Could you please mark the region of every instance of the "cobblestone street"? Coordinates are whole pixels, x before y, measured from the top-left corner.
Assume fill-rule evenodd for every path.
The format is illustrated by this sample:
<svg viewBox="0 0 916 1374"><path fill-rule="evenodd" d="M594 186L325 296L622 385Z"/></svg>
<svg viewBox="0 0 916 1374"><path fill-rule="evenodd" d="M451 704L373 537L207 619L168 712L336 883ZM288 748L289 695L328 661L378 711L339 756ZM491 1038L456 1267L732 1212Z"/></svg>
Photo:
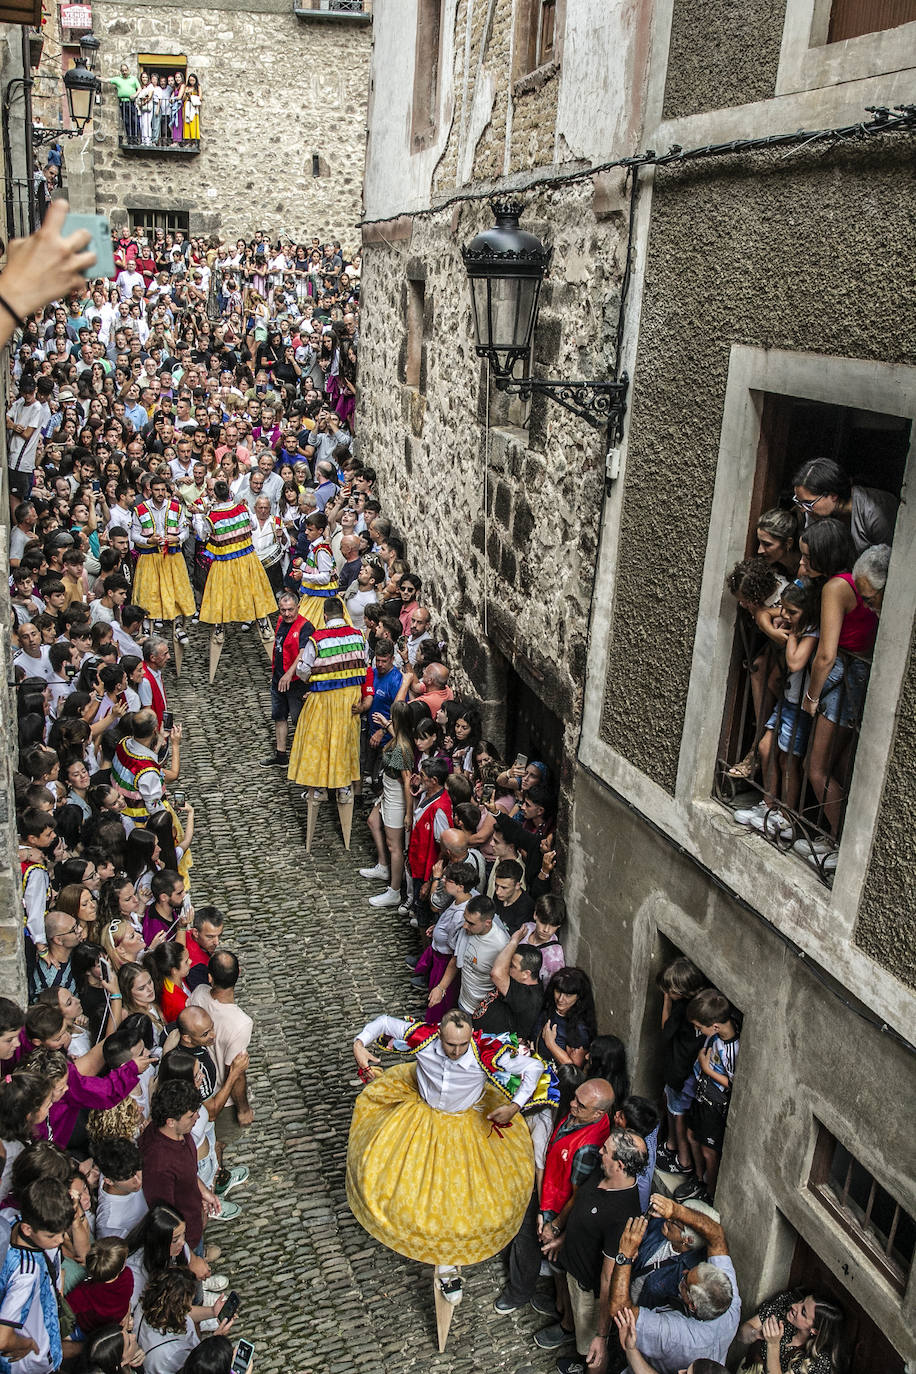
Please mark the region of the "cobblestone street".
<svg viewBox="0 0 916 1374"><path fill-rule="evenodd" d="M244 1209L238 1221L208 1228L208 1238L224 1248L217 1270L227 1273L243 1304L235 1333L254 1340L258 1374L336 1374L345 1371L508 1371L535 1374L554 1369L555 1356L538 1350L531 1336L546 1320L529 1309L509 1317L497 1317L491 1305L503 1281L500 1258L470 1270L444 1355L437 1354L430 1271L383 1248L363 1232L347 1209L344 1180L347 1134L357 1082L350 1046L362 1022L382 1010L416 1012L418 994L410 989L403 956L417 952L416 935L396 912L371 913L365 899L379 889L358 877L356 869L371 859L363 807L356 803L351 854L342 849L333 801L322 806L312 856L304 854L305 805L281 772L257 766L273 746L269 719L268 664L255 635L230 626L215 685L207 686L207 633L199 628L191 637L180 682L169 672L170 703L186 734L181 781L198 814L190 895L195 903L214 902L227 913L226 944L237 951L243 965L237 1000L255 1019L250 1080L256 1124L246 1132L220 1122L229 1162L250 1165L251 1181L231 1195Z"/></svg>

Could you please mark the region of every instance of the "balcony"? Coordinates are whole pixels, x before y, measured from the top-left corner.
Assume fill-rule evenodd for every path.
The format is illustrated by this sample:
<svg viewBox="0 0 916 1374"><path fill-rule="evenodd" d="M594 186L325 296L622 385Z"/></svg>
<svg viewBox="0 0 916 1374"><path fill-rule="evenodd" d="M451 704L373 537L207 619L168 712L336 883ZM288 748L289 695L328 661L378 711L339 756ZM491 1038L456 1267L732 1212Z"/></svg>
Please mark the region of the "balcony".
<svg viewBox="0 0 916 1374"><path fill-rule="evenodd" d="M371 23L372 15L372 0L294 0L293 11L296 17L308 21L319 20L342 21L363 25Z"/></svg>

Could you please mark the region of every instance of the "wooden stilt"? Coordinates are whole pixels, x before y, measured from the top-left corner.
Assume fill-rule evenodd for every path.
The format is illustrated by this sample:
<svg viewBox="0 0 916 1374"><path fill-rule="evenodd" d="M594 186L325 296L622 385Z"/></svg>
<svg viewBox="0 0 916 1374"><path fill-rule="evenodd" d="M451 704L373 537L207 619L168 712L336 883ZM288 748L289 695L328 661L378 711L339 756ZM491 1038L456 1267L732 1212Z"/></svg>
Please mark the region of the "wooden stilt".
<svg viewBox="0 0 916 1374"><path fill-rule="evenodd" d="M307 802L306 852L310 854L313 839L319 804L313 797L311 789Z"/></svg>
<svg viewBox="0 0 916 1374"><path fill-rule="evenodd" d="M225 631L221 628L211 630L209 652L209 683L213 683L224 643Z"/></svg>
<svg viewBox="0 0 916 1374"><path fill-rule="evenodd" d="M260 623L258 628L259 636L269 661L272 660L275 635L268 622L265 632L260 630Z"/></svg>
<svg viewBox="0 0 916 1374"><path fill-rule="evenodd" d="M454 1312L460 1301L452 1303L447 1300L441 1292L438 1267L433 1268L433 1276L434 1302L435 1307L438 1349L441 1354L445 1351L448 1336ZM460 1266L457 1271L460 1275Z"/></svg>
<svg viewBox="0 0 916 1374"><path fill-rule="evenodd" d="M178 621L173 622L173 637L172 644L173 660L175 667L176 675L180 678L182 668L184 653L184 644L178 635Z"/></svg>
<svg viewBox="0 0 916 1374"><path fill-rule="evenodd" d="M349 851L354 805L352 798L348 803L337 802L337 808L340 821L343 841L345 849Z"/></svg>

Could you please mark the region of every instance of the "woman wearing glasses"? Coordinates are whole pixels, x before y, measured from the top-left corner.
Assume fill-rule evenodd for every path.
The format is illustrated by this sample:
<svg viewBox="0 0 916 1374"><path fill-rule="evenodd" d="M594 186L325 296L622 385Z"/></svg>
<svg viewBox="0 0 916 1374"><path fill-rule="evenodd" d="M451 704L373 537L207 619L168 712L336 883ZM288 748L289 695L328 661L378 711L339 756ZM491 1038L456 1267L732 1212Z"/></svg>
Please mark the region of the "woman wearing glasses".
<svg viewBox="0 0 916 1374"><path fill-rule="evenodd" d="M795 504L805 512L808 524L830 518L841 520L848 526L857 556L873 545L892 543L899 502L898 498L888 491L853 484L848 474L834 461L824 458L816 458L807 462L797 471L793 480Z"/></svg>

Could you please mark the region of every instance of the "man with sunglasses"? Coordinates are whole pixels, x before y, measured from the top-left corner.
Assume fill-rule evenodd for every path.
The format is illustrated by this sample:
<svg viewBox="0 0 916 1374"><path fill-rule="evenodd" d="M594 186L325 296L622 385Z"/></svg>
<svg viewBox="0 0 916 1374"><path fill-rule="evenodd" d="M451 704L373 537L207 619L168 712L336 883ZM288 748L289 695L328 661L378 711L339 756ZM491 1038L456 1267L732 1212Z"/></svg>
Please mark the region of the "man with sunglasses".
<svg viewBox="0 0 916 1374"><path fill-rule="evenodd" d="M46 951L38 953L32 941L25 941L29 995L28 999L30 1004L36 1001L42 992L49 988L65 988L72 992L76 990L75 980L71 970L71 959L72 951L82 939L81 927L75 918L62 912L51 910L45 918Z"/></svg>

